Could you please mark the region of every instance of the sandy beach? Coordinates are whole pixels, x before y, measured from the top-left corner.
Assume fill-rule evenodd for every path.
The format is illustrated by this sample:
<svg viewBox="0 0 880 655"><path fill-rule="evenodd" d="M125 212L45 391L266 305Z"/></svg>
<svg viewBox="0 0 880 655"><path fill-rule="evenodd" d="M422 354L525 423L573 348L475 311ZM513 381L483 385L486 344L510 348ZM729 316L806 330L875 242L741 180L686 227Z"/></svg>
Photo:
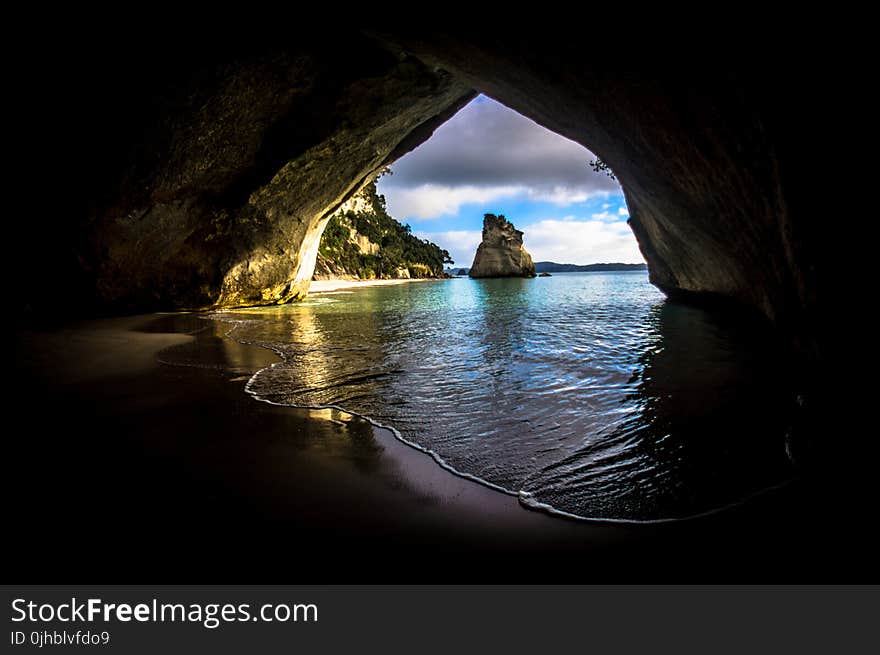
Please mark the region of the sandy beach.
<svg viewBox="0 0 880 655"><path fill-rule="evenodd" d="M390 286L414 282L421 282L436 281L443 278L404 278L400 279L384 279L362 280L335 279L331 280L313 280L310 285L309 290L309 294L327 293L376 286Z"/></svg>

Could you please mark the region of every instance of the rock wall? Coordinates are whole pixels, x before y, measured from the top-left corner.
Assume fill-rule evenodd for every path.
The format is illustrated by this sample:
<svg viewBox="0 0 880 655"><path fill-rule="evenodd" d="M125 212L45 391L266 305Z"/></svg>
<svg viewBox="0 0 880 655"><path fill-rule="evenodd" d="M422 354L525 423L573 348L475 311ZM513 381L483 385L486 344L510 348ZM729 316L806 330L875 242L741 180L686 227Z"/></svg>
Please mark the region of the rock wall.
<svg viewBox="0 0 880 655"><path fill-rule="evenodd" d="M138 98L143 117L131 108L128 123L114 126L129 132L125 140L108 140L100 157L108 168L92 194L86 230L75 254L98 306L122 309L227 307L285 302L305 295L312 276L322 231L330 214L388 164L429 137L434 128L472 97L471 89L442 70L428 68L413 57L391 52L356 34L342 32L330 42L291 39L292 45L280 51L268 46L245 54L223 50L167 61L167 79L152 73L126 92Z"/></svg>
<svg viewBox="0 0 880 655"><path fill-rule="evenodd" d="M482 237L468 275L473 278L522 277L536 277L535 267L531 257L523 245L523 232L515 229L514 225L503 217L487 213L484 217Z"/></svg>

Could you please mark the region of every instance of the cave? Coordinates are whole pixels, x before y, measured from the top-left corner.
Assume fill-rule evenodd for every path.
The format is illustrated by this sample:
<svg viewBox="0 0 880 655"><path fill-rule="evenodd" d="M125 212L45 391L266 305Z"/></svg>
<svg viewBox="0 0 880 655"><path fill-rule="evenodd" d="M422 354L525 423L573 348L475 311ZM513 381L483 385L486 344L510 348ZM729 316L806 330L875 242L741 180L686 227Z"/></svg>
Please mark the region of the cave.
<svg viewBox="0 0 880 655"><path fill-rule="evenodd" d="M420 143L478 93L484 93L551 130L582 144L612 166L625 193L633 229L648 265L652 282L672 298L731 301L767 316L810 360L821 356L821 258L817 256L814 214L808 195L812 177L806 144L797 135L810 116L788 111L799 100L791 85L780 88L771 72L731 74L677 68L658 73L615 73L594 71L588 54L565 42L487 37L463 30L456 34L347 32L331 43L308 37L231 47L216 43L193 49L171 44L163 54L146 55L134 44L120 45L116 59L89 62L82 121L91 166L84 184L86 213L54 217L51 234L34 235L51 254L38 274L57 290L52 296L88 312L128 312L147 309L196 309L282 303L305 295L322 226L331 212L385 166ZM38 310L40 301L29 295L20 306Z"/></svg>
<svg viewBox="0 0 880 655"><path fill-rule="evenodd" d="M829 81L826 71L810 65L732 67L722 58L637 72L603 70L593 52L578 40L547 37L523 27L497 35L465 26L451 31L341 28L329 38L302 27L253 39L176 35L157 49L151 38L108 33L94 51L76 53L76 74L47 85L38 75L31 81L46 97L36 113L44 139L25 163L35 183L27 195L40 209L12 223L13 271L27 271L27 284L13 285L13 304L27 323L43 327L62 317L117 316L159 311L226 309L293 303L306 297L322 230L333 213L384 168L431 137L431 133L481 93L592 151L613 169L626 197L631 227L648 266L650 280L672 300L750 314L772 324L797 362L799 421L813 436L836 423L834 377L830 375L838 253L821 229L836 200L822 193L826 172L815 165L816 144L804 135L830 117L833 98L816 96L816 81ZM80 461L97 451L64 445L45 479L80 482L93 492L103 491L101 478L66 472L63 460ZM810 487L806 501L766 511L761 526L774 526L783 513L796 528L824 496ZM791 537L772 546L777 557L762 570L769 570L813 535L792 529ZM57 394L58 423L92 398ZM210 381L196 407L208 421L218 422L206 397L222 385ZM833 537L829 536L792 559L792 570L809 562ZM281 418L261 416L254 431L270 431ZM641 556L636 540L618 555L623 560ZM175 499L175 485L156 484L155 493ZM199 482L177 481L185 493L200 494ZM24 445L23 462L42 448L36 441ZM112 480L124 486L126 472L111 468ZM720 532L713 546L739 544ZM365 443L369 428L349 428ZM128 444L117 447L123 455L140 454ZM341 548L325 536L318 546ZM246 506L232 507L250 522ZM697 529L685 527L685 539L699 534ZM240 411L242 430L252 426ZM99 461L112 463L115 450ZM55 487L44 484L47 499Z"/></svg>

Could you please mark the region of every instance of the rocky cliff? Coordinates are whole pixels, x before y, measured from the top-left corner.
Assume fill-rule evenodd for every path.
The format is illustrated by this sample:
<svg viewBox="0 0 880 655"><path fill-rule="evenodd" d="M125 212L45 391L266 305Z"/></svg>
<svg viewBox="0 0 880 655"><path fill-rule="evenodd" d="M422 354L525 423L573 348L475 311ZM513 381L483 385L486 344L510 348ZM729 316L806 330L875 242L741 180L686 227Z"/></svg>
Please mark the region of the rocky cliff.
<svg viewBox="0 0 880 655"><path fill-rule="evenodd" d="M478 247L474 260L469 272L471 278L507 277L536 277L535 267L530 255L523 246L523 233L515 228L503 215L485 214L482 233L482 241Z"/></svg>
<svg viewBox="0 0 880 655"><path fill-rule="evenodd" d="M347 201L330 218L324 230L318 252L313 279L331 279L344 278L353 279L429 278L444 277L443 264L451 261L448 253L435 244L411 235L409 226L401 224L387 213L384 197L377 193L375 182L371 182L360 192Z"/></svg>

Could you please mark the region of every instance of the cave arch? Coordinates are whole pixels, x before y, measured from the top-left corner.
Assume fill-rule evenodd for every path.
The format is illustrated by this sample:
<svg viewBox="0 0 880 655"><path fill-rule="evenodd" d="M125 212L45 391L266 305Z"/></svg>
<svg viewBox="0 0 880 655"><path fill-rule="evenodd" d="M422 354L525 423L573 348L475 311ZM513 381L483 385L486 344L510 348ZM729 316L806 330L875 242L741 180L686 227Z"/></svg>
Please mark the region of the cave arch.
<svg viewBox="0 0 880 655"><path fill-rule="evenodd" d="M290 301L306 293L321 231L331 213L382 168L429 137L432 132L479 91L596 153L614 169L625 193L633 229L649 267L651 280L671 297L724 297L758 310L798 338L811 339L810 318L819 302L814 230L804 208L804 151L795 135L801 125L782 119L796 99L776 88L770 76L725 74L686 70L635 74L596 71L589 53L567 42L526 34L502 39L464 32L454 34L346 33L331 43L303 37L293 45L272 43L233 53L220 47L194 55L171 50L160 59L140 59L135 47L121 55L115 64L128 72L120 86L116 67L97 67L91 119L96 172L88 189L88 216L59 232L59 253L53 278L79 280L72 296L101 307L132 309L229 307Z"/></svg>

